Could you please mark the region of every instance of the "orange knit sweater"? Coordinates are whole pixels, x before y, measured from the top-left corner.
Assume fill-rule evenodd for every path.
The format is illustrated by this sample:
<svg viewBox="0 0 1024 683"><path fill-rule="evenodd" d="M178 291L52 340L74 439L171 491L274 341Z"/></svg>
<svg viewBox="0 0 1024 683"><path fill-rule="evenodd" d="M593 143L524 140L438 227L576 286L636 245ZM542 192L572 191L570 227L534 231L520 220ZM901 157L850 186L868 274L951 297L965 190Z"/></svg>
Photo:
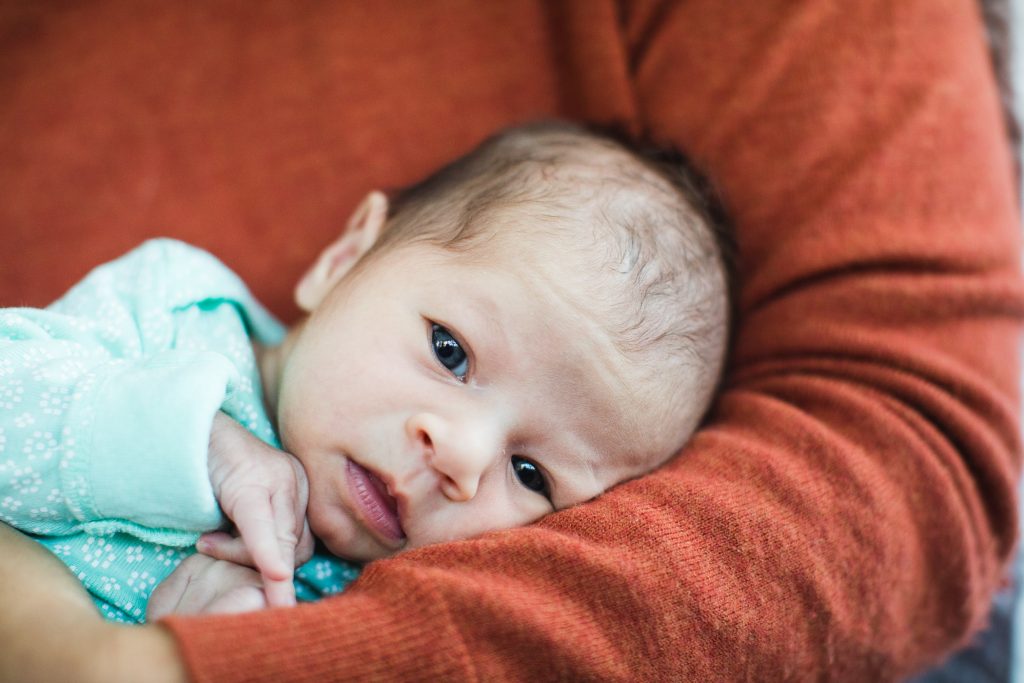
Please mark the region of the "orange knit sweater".
<svg viewBox="0 0 1024 683"><path fill-rule="evenodd" d="M624 121L688 148L722 187L738 226L740 258L739 322L727 382L707 427L664 469L527 528L415 551L372 564L346 595L291 610L167 621L196 681L465 680L598 679L680 681L889 680L935 661L981 626L1017 535L1014 485L1020 465L1017 344L1024 303L1011 164L975 0L762 0L661 2L440 0L427 3L261 4L257 11L221 4L141 10L138 3L103 3L120 9L58 25L86 39L53 49L69 78L44 80L78 91L73 68L99 88L83 95L96 124L79 148L56 135L37 151L68 172L60 148L85 157L106 131L127 142L121 157L130 170L161 163L164 187L150 196L132 172L102 185L87 169L55 208L41 199L0 209L3 226L53 216L71 201L91 201L95 213L62 222L73 241L76 220L135 225L144 205L147 224L214 249L256 283L255 290L280 313L290 314L285 285L368 186L406 183L502 125L546 115ZM139 157L139 111L161 123L158 151L174 139L195 156ZM59 106L45 119L19 120L0 148L18 160L25 131L59 130ZM38 165L0 173L3 187L42 193L50 176ZM31 268L4 261L6 294L30 291ZM144 235L128 227L88 257L97 262ZM11 96L45 103L57 90L27 85ZM182 63L155 70L145 55L169 53ZM231 251L248 242L265 244L240 261Z"/></svg>

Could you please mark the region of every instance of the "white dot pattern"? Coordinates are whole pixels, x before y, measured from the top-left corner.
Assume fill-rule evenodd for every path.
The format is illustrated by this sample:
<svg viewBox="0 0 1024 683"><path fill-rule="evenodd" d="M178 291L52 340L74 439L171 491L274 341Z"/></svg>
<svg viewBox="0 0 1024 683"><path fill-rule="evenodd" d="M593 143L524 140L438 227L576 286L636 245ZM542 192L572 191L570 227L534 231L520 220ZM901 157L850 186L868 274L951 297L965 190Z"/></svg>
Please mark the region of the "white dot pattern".
<svg viewBox="0 0 1024 683"><path fill-rule="evenodd" d="M89 591L100 612L111 621L134 623L144 621L146 603L153 589L191 553L197 533L143 528L130 519L108 519L95 513L89 493L100 483L90 479L91 438L82 438L99 428L90 398L100 385L133 370L133 364L167 351L215 352L228 359L237 372L221 408L270 445L280 446L263 406L262 391L250 334L267 343L279 343L284 330L256 303L238 278L210 254L173 240L153 240L115 261L98 268L48 309L0 309L0 520L32 535L66 564ZM358 575L358 566L319 554L296 572L297 595L306 601L339 592ZM160 402L159 385L139 399ZM142 498L148 493L142 488L135 493Z"/></svg>

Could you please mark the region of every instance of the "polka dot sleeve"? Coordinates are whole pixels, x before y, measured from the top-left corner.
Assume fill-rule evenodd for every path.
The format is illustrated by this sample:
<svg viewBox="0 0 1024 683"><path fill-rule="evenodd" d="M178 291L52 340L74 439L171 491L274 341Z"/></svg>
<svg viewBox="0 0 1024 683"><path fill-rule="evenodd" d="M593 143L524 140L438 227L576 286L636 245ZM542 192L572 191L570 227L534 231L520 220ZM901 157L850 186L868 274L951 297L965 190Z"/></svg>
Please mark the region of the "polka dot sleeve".
<svg viewBox="0 0 1024 683"><path fill-rule="evenodd" d="M125 532L145 541L180 547L191 545L199 533L224 523L209 483L206 458L211 422L218 408L246 417L252 394L259 394L250 376L242 377L232 349L248 345L245 324L233 302L249 307L247 291L234 274L205 252L172 240L153 240L92 272L49 309L0 309L0 520L35 535L106 534ZM192 330L202 329L201 344Z"/></svg>
<svg viewBox="0 0 1024 683"><path fill-rule="evenodd" d="M0 520L24 531L44 535L127 532L145 540L176 546L191 545L199 532L217 527L223 521L207 479L206 454L212 418L229 392L236 370L225 358L209 351L171 351L135 358L116 358L101 342L85 343L78 320L56 313L23 309L0 312Z"/></svg>

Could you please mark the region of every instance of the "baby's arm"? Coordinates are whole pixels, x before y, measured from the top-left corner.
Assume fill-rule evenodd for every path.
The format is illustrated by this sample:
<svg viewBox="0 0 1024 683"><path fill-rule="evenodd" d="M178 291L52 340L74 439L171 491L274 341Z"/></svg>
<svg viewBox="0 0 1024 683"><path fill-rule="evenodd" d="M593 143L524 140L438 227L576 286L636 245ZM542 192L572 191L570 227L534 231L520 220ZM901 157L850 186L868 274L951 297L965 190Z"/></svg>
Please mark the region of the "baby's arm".
<svg viewBox="0 0 1024 683"><path fill-rule="evenodd" d="M209 475L233 482L256 466L213 469L206 455L218 431L245 432L219 410L240 379L237 367L224 355L208 351L170 348L179 325L177 284L185 271L201 274L209 257L180 244L164 240L149 242L118 260L97 269L49 309L0 309L0 520L33 534L57 537L84 532L97 535L126 532L142 540L177 547L190 547L201 534L225 524L215 493L230 497L227 507L247 542L251 540L260 567L268 556L261 539L274 538L275 523L301 527L305 500L292 496L293 511L265 517L267 533L253 514L253 487L240 497L231 485L215 492ZM284 463L289 476L280 480L281 486L304 485L304 476L286 463L293 460L245 433L225 452L262 455L265 461ZM282 573L279 555L270 553L271 578ZM273 604L291 604L279 591L269 590ZM292 557L294 543L282 555Z"/></svg>
<svg viewBox="0 0 1024 683"><path fill-rule="evenodd" d="M232 365L215 353L170 351L135 360L111 358L101 341L92 344L82 336L88 322L49 311L11 309L0 313L0 372L6 377L0 392L0 520L33 535L61 536L84 532L101 535L120 531L160 545L190 547L202 532L221 527L225 515L235 523L255 565L263 570L270 605L294 604L291 580L298 540L305 539L298 556L308 559L313 543L304 522L306 478L296 459L263 443L218 409L230 384Z"/></svg>
<svg viewBox="0 0 1024 683"><path fill-rule="evenodd" d="M192 546L201 533L223 526L223 513L236 524L254 565L262 569L271 606L293 605L292 575L297 553L303 562L312 552L312 539L305 524L306 479L296 459L263 443L218 409L230 380L231 365L216 354L170 351L134 361L110 358L105 349L75 336L82 323L66 315L28 309L0 312L0 368L6 377L0 396L0 521L32 534L47 536L125 532L143 540L178 547Z"/></svg>
<svg viewBox="0 0 1024 683"><path fill-rule="evenodd" d="M81 532L104 534L120 531L162 545L188 547L201 533L224 524L208 479L207 454L213 416L241 382L239 370L225 354L175 346L183 325L217 313L191 305L205 291L244 291L244 287L207 253L170 240L151 240L122 257L97 268L48 309L1 309L0 317L0 519L30 533L57 536Z"/></svg>
<svg viewBox="0 0 1024 683"><path fill-rule="evenodd" d="M231 363L214 352L162 351L145 357L131 351L129 338L117 334L118 327L56 312L30 309L5 309L0 316L0 520L32 534L56 536L83 532L105 534L122 531L148 541L176 547L190 546L202 532L224 524L209 481L206 458L211 424L235 373Z"/></svg>

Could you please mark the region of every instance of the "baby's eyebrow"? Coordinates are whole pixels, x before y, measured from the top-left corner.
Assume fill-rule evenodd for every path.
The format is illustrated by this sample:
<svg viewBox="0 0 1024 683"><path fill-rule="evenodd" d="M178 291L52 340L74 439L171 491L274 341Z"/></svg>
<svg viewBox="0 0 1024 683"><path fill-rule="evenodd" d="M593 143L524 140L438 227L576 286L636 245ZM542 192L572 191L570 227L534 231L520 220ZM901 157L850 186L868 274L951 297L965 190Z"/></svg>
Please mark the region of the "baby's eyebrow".
<svg viewBox="0 0 1024 683"><path fill-rule="evenodd" d="M497 318L501 307L489 294L479 291L467 298L469 303L482 318Z"/></svg>
<svg viewBox="0 0 1024 683"><path fill-rule="evenodd" d="M508 357L511 351L507 327L501 313L503 309L488 293L477 292L469 295L464 299L463 303L468 313L468 322L465 326L465 330L458 328L461 333L470 335L467 341L477 358L481 352L491 356L498 354L502 357Z"/></svg>

